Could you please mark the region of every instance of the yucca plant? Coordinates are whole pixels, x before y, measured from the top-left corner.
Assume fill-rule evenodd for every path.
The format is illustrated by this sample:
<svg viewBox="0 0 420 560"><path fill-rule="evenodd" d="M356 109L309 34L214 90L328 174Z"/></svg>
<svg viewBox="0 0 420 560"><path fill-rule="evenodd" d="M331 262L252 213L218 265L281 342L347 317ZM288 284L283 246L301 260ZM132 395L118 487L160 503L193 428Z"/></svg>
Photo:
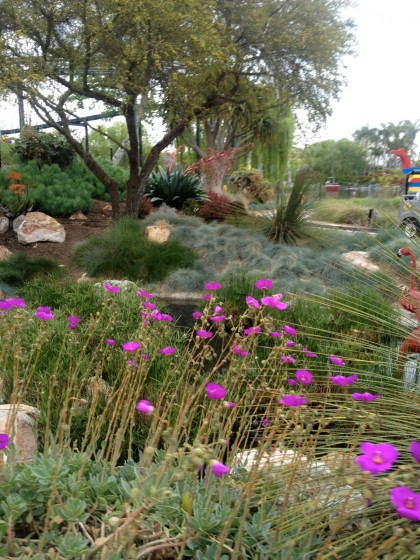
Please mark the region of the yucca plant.
<svg viewBox="0 0 420 560"><path fill-rule="evenodd" d="M181 208L185 201L189 199L200 200L204 198L204 192L200 185L200 178L191 174L186 174L182 167L174 167L171 169L160 166L156 170L151 173L146 190L146 195L154 205L158 206L163 203L167 205L178 209Z"/></svg>

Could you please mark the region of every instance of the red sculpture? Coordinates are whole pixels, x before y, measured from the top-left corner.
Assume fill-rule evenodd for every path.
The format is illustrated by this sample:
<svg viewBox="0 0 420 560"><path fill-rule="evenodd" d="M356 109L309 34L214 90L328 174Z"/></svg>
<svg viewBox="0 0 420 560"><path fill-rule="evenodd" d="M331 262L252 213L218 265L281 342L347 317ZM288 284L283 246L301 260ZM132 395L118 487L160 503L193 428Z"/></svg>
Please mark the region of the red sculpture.
<svg viewBox="0 0 420 560"><path fill-rule="evenodd" d="M415 253L411 249L405 248L401 248L398 252L398 256L409 256L411 260L411 265L412 269L410 289L408 293L404 297L401 303L404 308L410 312L415 313L419 322L420 320L420 291L417 290L417 277L416 272L417 262ZM400 362L403 363L405 356L409 354L420 353L420 325L403 341L400 351Z"/></svg>
<svg viewBox="0 0 420 560"><path fill-rule="evenodd" d="M405 150L400 148L400 149L391 150L389 153L394 154L399 156L401 160L401 167L402 169L406 169L411 168L411 162L409 157L405 151Z"/></svg>

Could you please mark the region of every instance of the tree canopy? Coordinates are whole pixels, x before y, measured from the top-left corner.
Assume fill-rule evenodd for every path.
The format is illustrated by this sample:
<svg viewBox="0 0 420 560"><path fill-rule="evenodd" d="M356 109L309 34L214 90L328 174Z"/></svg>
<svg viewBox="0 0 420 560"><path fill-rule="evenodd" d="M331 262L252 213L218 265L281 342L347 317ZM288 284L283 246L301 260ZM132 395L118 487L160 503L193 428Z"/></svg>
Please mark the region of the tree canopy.
<svg viewBox="0 0 420 560"><path fill-rule="evenodd" d="M347 181L351 180L356 176L365 175L368 165L367 149L359 142L346 139L342 139L338 141L328 140L316 143L309 146L304 150L304 157L305 161L319 176L322 180L326 180L330 177L334 177L337 181Z"/></svg>
<svg viewBox="0 0 420 560"><path fill-rule="evenodd" d="M39 117L60 132L109 190L114 210L118 215L118 191L115 184L74 135L68 121L93 101L124 115L129 141L127 148L116 140L127 152L130 170L127 188L127 207L129 212L136 213L148 177L163 150L195 120L219 119L240 128L242 133L255 128L256 115L260 117L269 106L304 107L312 120L324 118L329 112L329 101L338 95L342 82L340 67L342 57L349 52L352 42L351 23L342 19L341 12L351 0L264 0L260 2L253 0L97 0L81 0L76 3L64 3L60 0L18 0L11 2L0 0L2 19L0 26L0 88L13 92L21 91ZM138 118L150 117L157 113L164 117L167 128L149 152L140 171L139 164L137 129ZM253 118L238 120L238 109L241 105ZM229 127L224 125L226 141Z"/></svg>

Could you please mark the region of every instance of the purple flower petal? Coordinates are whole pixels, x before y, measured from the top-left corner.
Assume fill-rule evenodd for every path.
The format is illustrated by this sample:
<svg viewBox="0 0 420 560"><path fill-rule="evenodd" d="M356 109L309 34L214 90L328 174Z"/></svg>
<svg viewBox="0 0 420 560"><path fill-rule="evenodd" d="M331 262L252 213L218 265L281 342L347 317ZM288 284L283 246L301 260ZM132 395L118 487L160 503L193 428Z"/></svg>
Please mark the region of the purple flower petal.
<svg viewBox="0 0 420 560"><path fill-rule="evenodd" d="M161 315L161 319L168 322L172 322L173 321L173 317L172 316L168 314L162 313Z"/></svg>
<svg viewBox="0 0 420 560"><path fill-rule="evenodd" d="M203 295L202 299L205 300L210 301L212 299L212 295L210 294L207 294Z"/></svg>
<svg viewBox="0 0 420 560"><path fill-rule="evenodd" d="M143 303L143 307L147 309L152 310L156 309L156 305L148 301L144 301Z"/></svg>
<svg viewBox="0 0 420 560"><path fill-rule="evenodd" d="M281 357L281 361L285 363L294 363L295 359L291 356L283 355Z"/></svg>
<svg viewBox="0 0 420 560"><path fill-rule="evenodd" d="M138 411L143 414L151 414L154 410L154 408L152 404L147 400L141 400L137 403L136 407L137 411Z"/></svg>
<svg viewBox="0 0 420 560"><path fill-rule="evenodd" d="M397 449L392 445L387 443L374 444L369 442L364 442L360 444L360 448L363 453L363 455L358 456L355 460L359 465L362 470L370 472L375 475L390 469L400 454Z"/></svg>
<svg viewBox="0 0 420 560"><path fill-rule="evenodd" d="M285 325L283 329L286 334L290 336L291 336L295 335L297 331L296 330L295 328L288 326L290 325Z"/></svg>
<svg viewBox="0 0 420 560"><path fill-rule="evenodd" d="M106 290L113 293L118 293L120 292L120 288L117 286L112 285L106 282L104 282L103 285Z"/></svg>
<svg viewBox="0 0 420 560"><path fill-rule="evenodd" d="M35 316L41 320L45 321L50 320L54 318L54 315L49 307L44 307L42 306L38 308L39 309L35 312Z"/></svg>
<svg viewBox="0 0 420 560"><path fill-rule="evenodd" d="M316 358L318 357L317 354L305 348L302 348L302 352L308 357L312 358Z"/></svg>
<svg viewBox="0 0 420 560"><path fill-rule="evenodd" d="M210 465L210 468L212 472L215 476L220 478L221 477L229 474L231 470L222 463L218 461L213 460Z"/></svg>
<svg viewBox="0 0 420 560"><path fill-rule="evenodd" d="M197 330L196 335L201 338L206 339L210 338L214 335L213 334L212 332L201 329L199 330Z"/></svg>
<svg viewBox="0 0 420 560"><path fill-rule="evenodd" d="M397 487L390 490L390 497L393 504L396 507L397 513L400 517L406 518L413 521L420 521L420 494L413 491L407 487Z"/></svg>
<svg viewBox="0 0 420 560"><path fill-rule="evenodd" d="M147 299L150 299L154 297L154 295L148 292L143 290L139 290L138 292L137 290L137 294Z"/></svg>
<svg viewBox="0 0 420 560"><path fill-rule="evenodd" d="M274 338L278 338L282 336L283 333L281 332L273 331L269 333L270 336Z"/></svg>
<svg viewBox="0 0 420 560"><path fill-rule="evenodd" d="M216 291L220 289L221 288L221 284L217 282L210 282L204 285L204 289L208 291Z"/></svg>
<svg viewBox="0 0 420 560"><path fill-rule="evenodd" d="M217 315L210 317L210 321L215 322L223 322L226 318L226 316L224 315Z"/></svg>
<svg viewBox="0 0 420 560"><path fill-rule="evenodd" d="M345 363L343 359L339 357L334 355L330 355L329 358L332 363L338 366L345 366Z"/></svg>
<svg viewBox="0 0 420 560"><path fill-rule="evenodd" d="M213 382L209 382L208 384L207 382L205 389L208 397L213 400L218 400L222 399L226 396L227 392L225 388L219 384Z"/></svg>
<svg viewBox="0 0 420 560"><path fill-rule="evenodd" d="M140 347L140 343L139 343L135 341L131 341L129 342L123 343L121 346L125 352L135 352Z"/></svg>
<svg viewBox="0 0 420 560"><path fill-rule="evenodd" d="M364 392L366 393L354 393L351 395L353 399L359 401L370 402L377 399L381 397L379 394L375 395L368 392Z"/></svg>
<svg viewBox="0 0 420 560"><path fill-rule="evenodd" d="M356 382L358 378L358 375L354 374L347 377L341 375L333 376L330 377L330 381L334 384L338 386L347 386L352 384Z"/></svg>
<svg viewBox="0 0 420 560"><path fill-rule="evenodd" d="M288 304L281 302L279 298L275 296L268 296L261 298L261 302L263 305L275 308L279 310L285 310L288 306Z"/></svg>
<svg viewBox="0 0 420 560"><path fill-rule="evenodd" d="M200 319L202 317L202 313L200 311L196 311L192 313L192 317L196 320Z"/></svg>
<svg viewBox="0 0 420 560"><path fill-rule="evenodd" d="M5 448L9 445L10 441L10 440L9 436L5 433L0 433L0 449L4 449Z"/></svg>
<svg viewBox="0 0 420 560"><path fill-rule="evenodd" d="M159 352L163 355L172 355L177 352L175 347L166 347L159 350Z"/></svg>
<svg viewBox="0 0 420 560"><path fill-rule="evenodd" d="M254 327L250 327L246 329L243 330L244 335L251 335L260 333L262 329L261 328L260 326L256 326Z"/></svg>
<svg viewBox="0 0 420 560"><path fill-rule="evenodd" d="M67 318L69 322L69 323L76 324L81 322L81 319L75 316L68 316Z"/></svg>
<svg viewBox="0 0 420 560"><path fill-rule="evenodd" d="M308 403L305 397L296 395L285 395L281 400L280 398L280 403L290 407L297 407Z"/></svg>
<svg viewBox="0 0 420 560"><path fill-rule="evenodd" d="M107 345L112 346L114 346L116 343L116 341L112 339L106 339L106 341L105 341Z"/></svg>
<svg viewBox="0 0 420 560"><path fill-rule="evenodd" d="M259 279L261 280L257 280L255 284L255 287L260 290L267 289L271 289L273 285L273 282L269 279Z"/></svg>
<svg viewBox="0 0 420 560"><path fill-rule="evenodd" d="M247 351L243 350L238 346L235 344L233 344L232 347L233 352L236 354L245 357L243 356L248 356L250 353Z"/></svg>
<svg viewBox="0 0 420 560"><path fill-rule="evenodd" d="M409 449L411 454L416 462L420 464L420 442L416 441L412 441Z"/></svg>
<svg viewBox="0 0 420 560"><path fill-rule="evenodd" d="M308 370L302 369L296 370L295 375L295 376L298 382L304 385L308 385L311 384L312 380L312 375Z"/></svg>
<svg viewBox="0 0 420 560"><path fill-rule="evenodd" d="M258 300L251 296L246 296L245 300L248 306L258 309L260 308L260 304L259 304Z"/></svg>
<svg viewBox="0 0 420 560"><path fill-rule="evenodd" d="M290 378L287 379L287 384L290 386L295 386L297 385L297 381Z"/></svg>

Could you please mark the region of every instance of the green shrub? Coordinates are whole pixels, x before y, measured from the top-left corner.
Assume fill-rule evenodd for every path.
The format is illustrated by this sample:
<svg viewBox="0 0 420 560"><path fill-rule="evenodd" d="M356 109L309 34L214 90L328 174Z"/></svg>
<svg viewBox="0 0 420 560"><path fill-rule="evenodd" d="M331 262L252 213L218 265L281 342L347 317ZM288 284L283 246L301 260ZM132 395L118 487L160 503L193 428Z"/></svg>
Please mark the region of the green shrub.
<svg viewBox="0 0 420 560"><path fill-rule="evenodd" d="M12 286L20 286L25 282L39 276L47 276L52 275L59 276L63 273L57 262L45 257L29 257L23 253L19 253L10 256L7 260L0 261L0 281Z"/></svg>
<svg viewBox="0 0 420 560"><path fill-rule="evenodd" d="M81 243L75 248L74 257L76 263L92 277L115 278L126 278L132 280L159 281L166 277L170 271L179 268L192 266L194 261L193 253L185 248L178 239L170 239L166 244L158 244L149 242L146 237L143 225L137 221L128 219L121 219L113 225L109 231L102 235L93 237Z"/></svg>
<svg viewBox="0 0 420 560"><path fill-rule="evenodd" d="M268 181L264 177L263 172L257 169L244 169L233 172L229 179L228 186L234 193L242 193L249 199L260 203L264 203L270 200L273 196L274 192L272 187Z"/></svg>
<svg viewBox="0 0 420 560"><path fill-rule="evenodd" d="M146 191L146 195L154 205L158 206L163 203L171 207L180 209L187 199L202 200L204 193L200 185L200 179L196 176L190 174L186 174L183 168L179 167L175 167L171 169L158 166L157 170L153 171L148 180Z"/></svg>
<svg viewBox="0 0 420 560"><path fill-rule="evenodd" d="M13 147L22 162L25 163L34 159L39 166L56 164L62 169L67 168L73 161L75 153L63 136L56 134L38 132L27 127L22 133L20 139L17 140Z"/></svg>

